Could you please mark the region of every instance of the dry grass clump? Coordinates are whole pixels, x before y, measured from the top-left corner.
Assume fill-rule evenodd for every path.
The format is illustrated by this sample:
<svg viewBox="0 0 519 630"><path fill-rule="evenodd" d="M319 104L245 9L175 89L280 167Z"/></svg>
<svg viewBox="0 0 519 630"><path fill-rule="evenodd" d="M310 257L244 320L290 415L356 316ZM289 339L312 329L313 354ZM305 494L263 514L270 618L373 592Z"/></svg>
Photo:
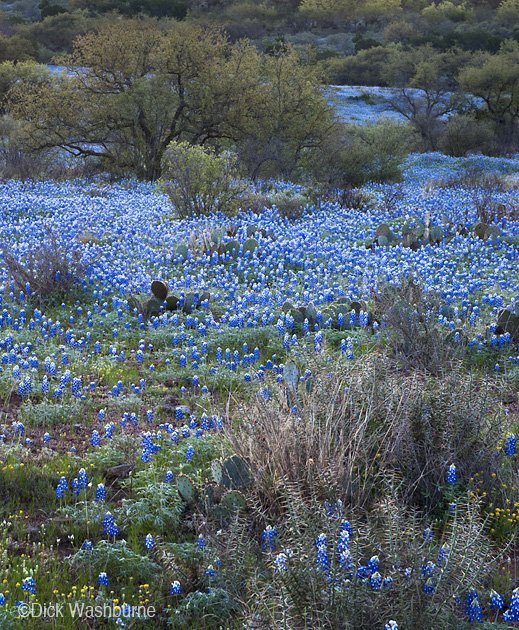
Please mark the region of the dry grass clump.
<svg viewBox="0 0 519 630"><path fill-rule="evenodd" d="M283 511L284 488L295 484L304 500L341 500L344 505L366 509L384 495L387 476L394 479L398 487L398 498L406 505L418 507L426 513L445 510L444 492L448 465L454 462L462 479L467 482L479 472L480 490L489 496L492 488L498 486L501 475L500 456L496 449L506 429L506 417L498 411L500 394L485 378L467 376L459 366L440 379L416 370L409 375L394 370L394 365L388 357L372 355L356 362L330 369L324 364L312 368L314 383L312 394L299 393L297 416L291 413L285 402L261 400L245 408L243 426L228 436L234 449L250 462L259 503L266 512L274 514Z"/></svg>
<svg viewBox="0 0 519 630"><path fill-rule="evenodd" d="M21 291L26 292L29 285L31 295L37 299L44 299L54 294L64 295L70 291L75 283L84 276L88 268L92 265L93 261L86 262L83 258L81 249L59 241L50 228L46 228L46 239L37 247L31 247L23 263L9 246L4 245L2 250L4 261L16 287Z"/></svg>

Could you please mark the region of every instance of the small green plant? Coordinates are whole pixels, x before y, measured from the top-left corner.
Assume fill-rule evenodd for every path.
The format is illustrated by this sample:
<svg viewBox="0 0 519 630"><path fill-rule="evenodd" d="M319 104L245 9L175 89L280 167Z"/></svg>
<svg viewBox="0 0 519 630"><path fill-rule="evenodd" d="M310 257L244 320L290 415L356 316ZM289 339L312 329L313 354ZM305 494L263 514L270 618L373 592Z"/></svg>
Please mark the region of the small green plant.
<svg viewBox="0 0 519 630"><path fill-rule="evenodd" d="M186 218L192 216L208 215L213 212L222 212L228 215L233 215L240 205L239 199L246 187L238 178L237 166L235 157L227 152L216 154L213 150L204 148L184 142L172 142L165 153L163 173L160 186L168 196L175 207L180 218Z"/></svg>

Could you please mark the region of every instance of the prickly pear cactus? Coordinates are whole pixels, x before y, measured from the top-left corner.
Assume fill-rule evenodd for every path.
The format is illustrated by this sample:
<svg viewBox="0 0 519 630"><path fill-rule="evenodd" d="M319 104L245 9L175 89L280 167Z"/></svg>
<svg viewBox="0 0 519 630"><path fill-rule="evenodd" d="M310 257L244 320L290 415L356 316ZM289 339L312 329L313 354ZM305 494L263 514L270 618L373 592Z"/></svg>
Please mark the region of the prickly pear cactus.
<svg viewBox="0 0 519 630"><path fill-rule="evenodd" d="M159 300L164 301L168 294L169 289L167 283L160 280L154 280L151 284L151 291Z"/></svg>
<svg viewBox="0 0 519 630"><path fill-rule="evenodd" d="M202 490L202 495L204 502L205 507L207 511L212 510L213 506L221 500L222 493L219 487L214 483L208 482L203 485Z"/></svg>
<svg viewBox="0 0 519 630"><path fill-rule="evenodd" d="M151 297L143 303L143 313L144 319L149 319L150 317L159 315L161 311L160 308L162 305L162 301L155 297Z"/></svg>
<svg viewBox="0 0 519 630"><path fill-rule="evenodd" d="M196 500L197 494L197 490L195 484L191 478L186 475L179 475L177 478L177 489L180 496L185 502L189 504L193 504Z"/></svg>
<svg viewBox="0 0 519 630"><path fill-rule="evenodd" d="M233 256L237 256L240 248L238 241L234 240L230 240L225 246L225 250L228 254Z"/></svg>
<svg viewBox="0 0 519 630"><path fill-rule="evenodd" d="M179 302L179 298L176 295L172 294L168 294L166 298L166 309L169 311L173 311L177 309L177 306Z"/></svg>
<svg viewBox="0 0 519 630"><path fill-rule="evenodd" d="M175 252L176 254L182 256L185 261L188 257L188 246L185 244L179 244L176 249Z"/></svg>
<svg viewBox="0 0 519 630"><path fill-rule="evenodd" d="M142 302L132 295L130 295L128 299L128 303L129 307L132 312L136 309L137 309L138 313L143 313L143 306Z"/></svg>
<svg viewBox="0 0 519 630"><path fill-rule="evenodd" d="M443 238L444 234L444 230L443 229L440 225L437 225L430 228L430 239L431 241L440 242Z"/></svg>
<svg viewBox="0 0 519 630"><path fill-rule="evenodd" d="M488 224L487 224L483 222L479 222L474 226L473 230L475 235L482 240L485 239L485 236L489 227Z"/></svg>
<svg viewBox="0 0 519 630"><path fill-rule="evenodd" d="M303 323L305 318L303 314L301 313L299 309L292 309L288 312L294 320L294 322L298 324L302 324Z"/></svg>
<svg viewBox="0 0 519 630"><path fill-rule="evenodd" d="M211 234L211 240L218 248L222 244L223 236L223 231L220 229L215 229Z"/></svg>
<svg viewBox="0 0 519 630"><path fill-rule="evenodd" d="M240 492L235 490L231 490L224 494L221 500L221 506L229 511L229 512L244 511L247 509L247 502L245 496Z"/></svg>
<svg viewBox="0 0 519 630"><path fill-rule="evenodd" d="M219 486L223 483L223 463L219 460L213 460L211 463L211 471L213 479Z"/></svg>
<svg viewBox="0 0 519 630"><path fill-rule="evenodd" d="M185 313L189 313L192 311L194 299L195 299L195 295L192 291L185 296L185 301L183 307L183 312Z"/></svg>
<svg viewBox="0 0 519 630"><path fill-rule="evenodd" d="M309 324L312 328L315 326L316 322L317 315L317 311L313 303L311 302L310 302L307 307L306 312L306 319L308 319Z"/></svg>
<svg viewBox="0 0 519 630"><path fill-rule="evenodd" d="M249 466L242 458L237 455L233 455L225 460L223 463L223 467L222 484L228 489L237 489L249 485L251 482L251 476Z"/></svg>
<svg viewBox="0 0 519 630"><path fill-rule="evenodd" d="M259 244L257 240L253 238L249 238L249 239L245 241L243 248L243 253L250 252L251 254L258 248Z"/></svg>
<svg viewBox="0 0 519 630"><path fill-rule="evenodd" d="M496 332L501 333L509 333L512 339L515 343L519 343L519 317L508 309L505 308L498 311L496 325L497 323Z"/></svg>
<svg viewBox="0 0 519 630"><path fill-rule="evenodd" d="M391 229L390 228L387 224L383 223L378 226L376 232L375 237L377 240L380 236L384 236L386 237L391 233Z"/></svg>
<svg viewBox="0 0 519 630"><path fill-rule="evenodd" d="M299 381L300 374L299 369L295 361L289 358L284 365L283 376L285 382L290 392L295 395Z"/></svg>

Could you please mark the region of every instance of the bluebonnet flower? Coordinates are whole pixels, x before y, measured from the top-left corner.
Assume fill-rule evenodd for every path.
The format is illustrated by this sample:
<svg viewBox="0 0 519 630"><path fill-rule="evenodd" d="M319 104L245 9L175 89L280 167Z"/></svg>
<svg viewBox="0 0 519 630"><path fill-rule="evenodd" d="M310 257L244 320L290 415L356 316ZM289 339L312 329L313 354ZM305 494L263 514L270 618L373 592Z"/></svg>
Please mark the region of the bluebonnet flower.
<svg viewBox="0 0 519 630"><path fill-rule="evenodd" d="M426 582L424 584L422 588L423 592L430 594L434 592L434 583L432 578L428 578Z"/></svg>
<svg viewBox="0 0 519 630"><path fill-rule="evenodd" d="M372 556L369 561L368 559L367 565L368 569L373 572L377 572L379 569L379 560L378 556Z"/></svg>
<svg viewBox="0 0 519 630"><path fill-rule="evenodd" d="M478 598L476 591L472 590L466 596L464 607L464 611L470 623L479 622L479 623L483 621L482 614L482 610Z"/></svg>
<svg viewBox="0 0 519 630"><path fill-rule="evenodd" d="M212 577L213 576L217 573L216 572L213 566L214 565L209 565L204 574Z"/></svg>
<svg viewBox="0 0 519 630"><path fill-rule="evenodd" d="M436 572L437 567L436 566L432 561L428 561L427 563L422 566L422 575L424 578L429 577L435 574Z"/></svg>
<svg viewBox="0 0 519 630"><path fill-rule="evenodd" d="M172 595L181 593L181 585L179 581L175 581L171 583L170 595L171 594Z"/></svg>
<svg viewBox="0 0 519 630"><path fill-rule="evenodd" d="M35 580L31 577L25 577L21 586L22 590L24 590L33 593L31 594L35 594L37 592L35 591L36 585Z"/></svg>
<svg viewBox="0 0 519 630"><path fill-rule="evenodd" d="M513 456L516 452L516 439L514 434L512 433L511 432L508 436L506 441L505 452L506 455Z"/></svg>
<svg viewBox="0 0 519 630"><path fill-rule="evenodd" d="M107 424L104 426L105 433L104 437L108 439L113 439L113 431L115 427L115 422L111 422Z"/></svg>
<svg viewBox="0 0 519 630"><path fill-rule="evenodd" d="M278 535L278 532L276 528L268 525L263 532L262 537L265 542L263 546L263 551L267 551L267 548L274 549L275 545L275 539Z"/></svg>
<svg viewBox="0 0 519 630"><path fill-rule="evenodd" d="M456 485L457 481L457 475L456 466L453 464L451 464L448 469L447 476L447 483L452 485Z"/></svg>
<svg viewBox="0 0 519 630"><path fill-rule="evenodd" d="M267 387L266 387L260 392L261 396L267 401L270 400L270 393Z"/></svg>
<svg viewBox="0 0 519 630"><path fill-rule="evenodd" d="M97 584L107 586L108 584L108 580L106 572L101 572L98 577L98 581Z"/></svg>
<svg viewBox="0 0 519 630"><path fill-rule="evenodd" d="M349 536L349 537L353 536L353 529L349 521L345 520L346 521L343 521L340 527L340 532L347 532Z"/></svg>
<svg viewBox="0 0 519 630"><path fill-rule="evenodd" d="M78 474L78 480L80 488L86 488L88 484L87 476L86 472L84 468L81 468Z"/></svg>
<svg viewBox="0 0 519 630"><path fill-rule="evenodd" d="M504 613L503 618L505 622L519 621L519 588L517 588L513 591L512 595L509 609Z"/></svg>
<svg viewBox="0 0 519 630"><path fill-rule="evenodd" d="M186 451L185 457L188 462L191 461L191 460L195 454L195 451L192 445L190 444L189 444Z"/></svg>
<svg viewBox="0 0 519 630"><path fill-rule="evenodd" d="M98 502L104 502L106 499L106 492L104 484L100 483L99 483L96 490L96 494L95 501Z"/></svg>
<svg viewBox="0 0 519 630"><path fill-rule="evenodd" d="M153 536L151 534L147 534L145 538L144 544L148 550L152 549L156 546L155 543Z"/></svg>
<svg viewBox="0 0 519 630"><path fill-rule="evenodd" d="M336 501L331 501L325 500L325 507L327 512L327 516L332 519L338 519L340 512L342 508L342 502L340 499ZM297 415L297 407L295 413L294 415Z"/></svg>
<svg viewBox="0 0 519 630"><path fill-rule="evenodd" d="M100 439L99 434L97 430L94 430L92 434L92 436L90 442L92 446L99 446L100 444Z"/></svg>
<svg viewBox="0 0 519 630"><path fill-rule="evenodd" d="M276 571L286 571L288 570L287 561L287 554L283 552L282 552L278 554L277 555L275 559L276 567Z"/></svg>
<svg viewBox="0 0 519 630"><path fill-rule="evenodd" d="M391 620L384 626L384 630L398 630L398 626L396 621L392 620Z"/></svg>
<svg viewBox="0 0 519 630"><path fill-rule="evenodd" d="M64 491L65 492L68 488L68 484L66 478L62 475L58 484L56 491L56 497L59 498L63 498Z"/></svg>
<svg viewBox="0 0 519 630"><path fill-rule="evenodd" d="M46 444L50 442L50 436L48 432L46 432L43 437L43 442Z"/></svg>
<svg viewBox="0 0 519 630"><path fill-rule="evenodd" d="M423 535L423 539L427 541L432 539L433 537L433 533L431 529L430 528L426 528L424 531Z"/></svg>
<svg viewBox="0 0 519 630"><path fill-rule="evenodd" d="M202 551L207 545L207 544L203 535L201 533L196 540L196 544Z"/></svg>
<svg viewBox="0 0 519 630"><path fill-rule="evenodd" d="M315 544L317 548L317 554L315 563L318 569L322 571L329 580L330 565L330 561L329 559L326 544L327 546L327 538L325 534L320 534L317 538Z"/></svg>
<svg viewBox="0 0 519 630"><path fill-rule="evenodd" d="M103 533L106 533L112 536L116 536L119 532L119 529L111 513L107 512L103 520Z"/></svg>
<svg viewBox="0 0 519 630"><path fill-rule="evenodd" d="M174 476L172 471L170 470L169 469L166 473L165 478L165 483L172 483L174 480Z"/></svg>
<svg viewBox="0 0 519 630"><path fill-rule="evenodd" d="M369 583L370 586L373 590L378 591L381 589L382 585L382 578L379 572L377 571L370 576Z"/></svg>
<svg viewBox="0 0 519 630"><path fill-rule="evenodd" d="M360 565L357 569L357 575L359 579L364 580L368 579L370 575L370 571L367 565Z"/></svg>
<svg viewBox="0 0 519 630"><path fill-rule="evenodd" d="M496 609L501 610L504 606L504 601L502 596L498 594L495 590L492 590L490 594L490 601L489 601L491 610L492 609Z"/></svg>
<svg viewBox="0 0 519 630"><path fill-rule="evenodd" d="M85 540L81 548L88 551L93 549L93 542L90 540Z"/></svg>
<svg viewBox="0 0 519 630"><path fill-rule="evenodd" d="M5 596L4 594L0 594L0 606L3 606L5 604L6 600Z"/></svg>

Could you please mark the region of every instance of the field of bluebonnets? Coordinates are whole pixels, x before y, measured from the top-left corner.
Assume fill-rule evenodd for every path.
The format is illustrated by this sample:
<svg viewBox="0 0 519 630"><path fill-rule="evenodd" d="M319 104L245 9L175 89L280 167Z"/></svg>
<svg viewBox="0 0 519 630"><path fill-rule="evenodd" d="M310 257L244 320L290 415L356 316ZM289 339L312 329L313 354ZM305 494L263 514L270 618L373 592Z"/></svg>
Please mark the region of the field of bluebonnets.
<svg viewBox="0 0 519 630"><path fill-rule="evenodd" d="M474 623L507 628L519 621L516 533L519 521L519 484L516 448L519 375L519 159L463 158L426 154L407 158L402 184L365 186L339 203L308 204L299 219L283 218L274 207L244 211L231 218L215 215L179 221L167 197L148 184L116 184L3 182L0 187L0 235L4 248L0 296L0 386L2 405L0 460L1 523L0 628L371 628L375 629L462 628ZM300 200L305 191L286 183L275 189Z"/></svg>

